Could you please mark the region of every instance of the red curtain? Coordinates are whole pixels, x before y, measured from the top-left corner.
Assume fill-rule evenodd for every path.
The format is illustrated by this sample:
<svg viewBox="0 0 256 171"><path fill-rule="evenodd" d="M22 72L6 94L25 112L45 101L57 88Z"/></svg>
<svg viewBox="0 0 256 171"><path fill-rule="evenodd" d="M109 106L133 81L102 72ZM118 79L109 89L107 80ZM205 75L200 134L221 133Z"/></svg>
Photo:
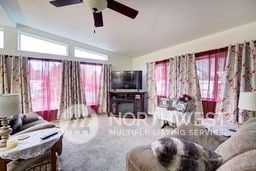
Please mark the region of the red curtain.
<svg viewBox="0 0 256 171"><path fill-rule="evenodd" d="M32 59L31 59L29 61L29 73L31 93L32 109L32 110L40 115L46 120L50 121L52 120L56 120L57 116L57 110L59 107L61 79L62 65L62 63L58 61Z"/></svg>
<svg viewBox="0 0 256 171"><path fill-rule="evenodd" d="M85 97L87 106L91 107L95 112L98 112L99 100L98 96L99 94L100 79L101 75L102 65L96 64L81 64L81 79L82 85L84 89Z"/></svg>
<svg viewBox="0 0 256 171"><path fill-rule="evenodd" d="M214 50L206 52L204 52L196 54L196 64L198 77L200 86L201 94L203 102L203 108L205 116L210 113L215 113L216 105L219 95L220 91L221 77L223 74L226 60L227 52L227 48L223 48L223 49ZM210 114L210 117L213 117L213 114Z"/></svg>
<svg viewBox="0 0 256 171"><path fill-rule="evenodd" d="M160 97L168 97L169 93L169 60L164 60L166 61L161 61L156 63L156 84L157 96Z"/></svg>

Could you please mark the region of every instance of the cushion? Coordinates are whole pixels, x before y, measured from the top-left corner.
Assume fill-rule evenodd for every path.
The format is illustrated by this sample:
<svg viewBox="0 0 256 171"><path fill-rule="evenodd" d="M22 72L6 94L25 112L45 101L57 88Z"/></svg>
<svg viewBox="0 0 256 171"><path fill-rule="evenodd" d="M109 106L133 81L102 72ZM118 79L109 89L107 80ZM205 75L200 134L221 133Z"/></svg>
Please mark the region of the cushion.
<svg viewBox="0 0 256 171"><path fill-rule="evenodd" d="M169 107L170 99L169 98L165 98L161 97L159 100L159 107L169 108L167 107Z"/></svg>
<svg viewBox="0 0 256 171"><path fill-rule="evenodd" d="M177 111L185 113L183 112L186 112L187 106L187 102L179 101L178 102L176 108Z"/></svg>
<svg viewBox="0 0 256 171"><path fill-rule="evenodd" d="M186 141L180 140L176 138L172 137L165 137L156 141L151 144L151 148L155 157L157 158L160 163L170 171L175 170L188 171L186 170L195 171L213 171L217 169L221 164L222 163L222 159L219 155L214 152L207 150L206 150L201 146L198 144Z"/></svg>
<svg viewBox="0 0 256 171"><path fill-rule="evenodd" d="M9 117L8 118L10 127L12 128L12 133L10 134L14 134L16 133L22 129L23 121L25 117L25 115L23 114L19 114Z"/></svg>
<svg viewBox="0 0 256 171"><path fill-rule="evenodd" d="M225 171L229 170L236 171L255 171L256 169L256 163L254 159L256 158L256 149L254 149L241 154L233 158L218 168L217 171Z"/></svg>
<svg viewBox="0 0 256 171"><path fill-rule="evenodd" d="M35 121L39 120L39 116L35 113L28 113L24 115L27 117L24 118L23 123L24 125Z"/></svg>
<svg viewBox="0 0 256 171"><path fill-rule="evenodd" d="M185 113L185 112L189 112L193 111L194 107L194 103L193 99L186 100L177 98L171 98L170 101L168 110L174 110Z"/></svg>
<svg viewBox="0 0 256 171"><path fill-rule="evenodd" d="M236 133L232 135L229 139L220 145L220 146L214 151L223 156L223 161L226 162L231 159L243 153L251 150L256 149L256 122L252 123L249 123L241 126Z"/></svg>
<svg viewBox="0 0 256 171"><path fill-rule="evenodd" d="M179 100L178 98L171 98L170 101L168 110L176 110L177 105Z"/></svg>

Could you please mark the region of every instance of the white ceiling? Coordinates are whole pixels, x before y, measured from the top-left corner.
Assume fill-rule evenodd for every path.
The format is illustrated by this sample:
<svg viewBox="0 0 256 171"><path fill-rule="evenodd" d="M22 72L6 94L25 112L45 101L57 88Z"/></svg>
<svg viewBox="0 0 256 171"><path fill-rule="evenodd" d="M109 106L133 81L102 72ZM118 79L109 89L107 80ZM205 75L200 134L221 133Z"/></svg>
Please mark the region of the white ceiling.
<svg viewBox="0 0 256 171"><path fill-rule="evenodd" d="M256 21L256 0L163 0L116 0L140 11L137 18L133 20L111 10L107 9L103 11L104 27L96 29L96 34L93 33L94 29L93 19L91 11L82 4L73 5L67 7L57 8L48 3L51 0L0 0L0 4L4 7L5 11L14 22L64 37L119 54L123 56L133 57L143 55L155 51L218 32L248 23Z"/></svg>

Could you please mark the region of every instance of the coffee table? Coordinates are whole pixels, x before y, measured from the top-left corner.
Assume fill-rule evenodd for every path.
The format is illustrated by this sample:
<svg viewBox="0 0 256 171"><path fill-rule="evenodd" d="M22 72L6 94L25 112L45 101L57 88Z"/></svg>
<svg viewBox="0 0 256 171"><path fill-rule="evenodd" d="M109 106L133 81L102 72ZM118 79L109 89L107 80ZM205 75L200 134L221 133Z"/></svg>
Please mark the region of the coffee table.
<svg viewBox="0 0 256 171"><path fill-rule="evenodd" d="M25 134L29 136L29 138L22 140L18 140L18 138L23 134L15 136L12 136L8 138L11 140L17 140L17 146L14 148L9 149L7 148L0 148L0 170L2 171L6 171L7 169L7 164L8 162L20 159L29 159L35 157L36 157L45 153L49 150L51 151L51 169L52 171L56 171L56 157L57 145L59 141L61 141L64 131L58 128L47 128L49 129L44 129L27 133ZM46 139L43 140L39 137L53 131L57 131L58 133Z"/></svg>

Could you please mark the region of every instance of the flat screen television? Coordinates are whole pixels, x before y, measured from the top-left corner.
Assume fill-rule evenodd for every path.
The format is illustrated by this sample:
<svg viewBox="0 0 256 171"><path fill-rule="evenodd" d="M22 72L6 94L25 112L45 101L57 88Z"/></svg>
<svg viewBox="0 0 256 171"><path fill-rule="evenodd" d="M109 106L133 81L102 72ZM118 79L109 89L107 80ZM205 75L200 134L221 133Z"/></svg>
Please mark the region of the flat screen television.
<svg viewBox="0 0 256 171"><path fill-rule="evenodd" d="M112 71L111 74L111 88L114 89L142 89L142 71L134 71L130 70L132 71Z"/></svg>

